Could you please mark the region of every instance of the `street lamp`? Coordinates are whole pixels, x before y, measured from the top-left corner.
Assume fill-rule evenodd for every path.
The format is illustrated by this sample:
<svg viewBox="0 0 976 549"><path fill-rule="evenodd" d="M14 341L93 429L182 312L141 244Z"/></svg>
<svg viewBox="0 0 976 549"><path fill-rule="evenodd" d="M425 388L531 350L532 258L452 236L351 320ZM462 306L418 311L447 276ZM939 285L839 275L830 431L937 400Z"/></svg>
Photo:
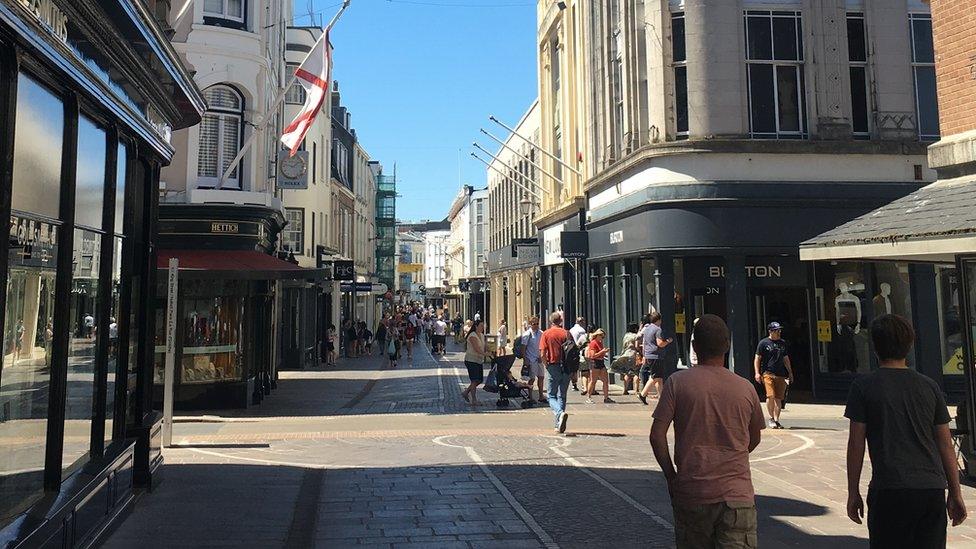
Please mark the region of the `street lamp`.
<svg viewBox="0 0 976 549"><path fill-rule="evenodd" d="M521 215L525 216L529 215L532 211L535 204L528 196L524 196L519 203L519 210Z"/></svg>

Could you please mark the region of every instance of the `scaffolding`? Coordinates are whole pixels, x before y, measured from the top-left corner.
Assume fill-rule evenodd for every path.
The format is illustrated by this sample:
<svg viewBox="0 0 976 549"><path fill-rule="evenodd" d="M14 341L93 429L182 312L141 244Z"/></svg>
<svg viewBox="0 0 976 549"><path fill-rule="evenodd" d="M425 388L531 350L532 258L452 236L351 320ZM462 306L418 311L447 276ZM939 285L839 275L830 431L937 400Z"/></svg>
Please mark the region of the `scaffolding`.
<svg viewBox="0 0 976 549"><path fill-rule="evenodd" d="M396 175L380 175L376 177L377 190L376 199L376 271L380 283L385 284L391 291L395 287L396 265Z"/></svg>

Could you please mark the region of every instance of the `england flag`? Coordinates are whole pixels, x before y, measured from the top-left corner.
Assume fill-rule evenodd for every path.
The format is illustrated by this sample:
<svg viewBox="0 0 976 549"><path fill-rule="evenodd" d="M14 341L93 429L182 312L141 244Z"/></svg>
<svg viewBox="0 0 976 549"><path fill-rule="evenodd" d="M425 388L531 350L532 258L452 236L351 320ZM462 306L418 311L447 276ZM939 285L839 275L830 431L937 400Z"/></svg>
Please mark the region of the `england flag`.
<svg viewBox="0 0 976 549"><path fill-rule="evenodd" d="M281 141L290 151L291 157L295 154L325 102L326 96L329 92L332 62L332 48L329 42L328 31L322 36L296 71L296 81L302 85L306 93L306 99L303 107L294 120L284 128Z"/></svg>

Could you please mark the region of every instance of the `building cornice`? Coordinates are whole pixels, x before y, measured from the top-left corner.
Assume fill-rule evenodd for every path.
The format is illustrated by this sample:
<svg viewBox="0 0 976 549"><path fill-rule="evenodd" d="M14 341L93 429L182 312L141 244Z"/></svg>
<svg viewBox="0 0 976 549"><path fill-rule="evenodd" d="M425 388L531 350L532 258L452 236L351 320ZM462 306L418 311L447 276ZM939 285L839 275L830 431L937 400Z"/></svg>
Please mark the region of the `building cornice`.
<svg viewBox="0 0 976 549"><path fill-rule="evenodd" d="M574 215L577 215L581 209L585 207L585 197L581 196L576 196L569 202L555 209L550 210L543 215L537 216L533 221L534 226L539 230L565 220Z"/></svg>

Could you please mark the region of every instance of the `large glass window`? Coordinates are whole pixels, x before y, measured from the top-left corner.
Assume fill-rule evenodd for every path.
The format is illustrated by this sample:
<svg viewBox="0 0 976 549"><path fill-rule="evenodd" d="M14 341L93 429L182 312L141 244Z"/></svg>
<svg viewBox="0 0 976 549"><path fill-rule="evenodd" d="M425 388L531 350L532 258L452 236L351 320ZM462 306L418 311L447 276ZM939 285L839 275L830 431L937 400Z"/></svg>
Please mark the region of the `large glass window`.
<svg viewBox="0 0 976 549"><path fill-rule="evenodd" d="M119 366L120 346L120 332L119 323L122 319L121 313L122 271L122 252L123 246L121 237L114 237L112 253L111 303L108 329L107 377L106 384L105 425L104 436L106 441L110 441L113 437L116 378Z"/></svg>
<svg viewBox="0 0 976 549"><path fill-rule="evenodd" d="M64 108L60 99L26 75L20 73L17 91L16 133L14 140L12 206L16 212L10 218L8 271L0 379L0 525L25 509L42 495L50 383L59 226L49 221L36 219L18 212L29 212L52 218L58 218L64 124Z"/></svg>
<svg viewBox="0 0 976 549"><path fill-rule="evenodd" d="M937 98L934 53L932 34L932 22L930 14L912 13L910 17L910 29L912 49L912 66L914 82L919 138L923 140L939 140L938 102Z"/></svg>
<svg viewBox="0 0 976 549"><path fill-rule="evenodd" d="M180 384L208 383L240 380L242 376L243 344L242 339L244 298L240 295L229 295L224 283L213 281L188 281L183 285L182 322L182 355L180 377Z"/></svg>
<svg viewBox="0 0 976 549"><path fill-rule="evenodd" d="M106 131L84 116L80 116L78 128L78 145L75 202L75 225L99 229L103 226L103 209L105 184L107 139Z"/></svg>
<svg viewBox="0 0 976 549"><path fill-rule="evenodd" d="M237 91L227 85L217 85L207 89L204 93L208 108L199 125L198 156L198 177L202 186L214 186L240 150L243 113L243 99ZM239 167L234 167L223 187L239 188Z"/></svg>
<svg viewBox="0 0 976 549"><path fill-rule="evenodd" d="M830 330L818 330L819 366L820 372L843 373L865 373L871 370L871 358L868 332L869 322L868 313L875 297L885 297L868 294L864 276L866 265L859 262L817 262L815 269L816 283L815 296L818 322Z"/></svg>
<svg viewBox="0 0 976 549"><path fill-rule="evenodd" d="M937 294L938 304L940 313L939 317L941 340L941 353L944 375L964 375L965 363L963 345L963 335L961 321L960 286L958 273L955 268L937 267L936 272Z"/></svg>
<svg viewBox="0 0 976 549"><path fill-rule="evenodd" d="M687 79L687 62L685 42L685 20L683 11L672 15L672 58L674 73L675 99L675 130L677 138L681 139L688 137L689 125Z"/></svg>
<svg viewBox="0 0 976 549"><path fill-rule="evenodd" d="M852 125L853 134L857 137L867 137L869 133L869 117L870 109L869 102L867 68L867 54L866 31L864 14L859 12L849 12L847 16L847 33L849 60L849 68L851 91Z"/></svg>
<svg viewBox="0 0 976 549"><path fill-rule="evenodd" d="M804 96L802 23L801 12L782 11L748 10L745 17L747 65L750 107L750 132L753 137L764 138L802 138L806 132Z"/></svg>

